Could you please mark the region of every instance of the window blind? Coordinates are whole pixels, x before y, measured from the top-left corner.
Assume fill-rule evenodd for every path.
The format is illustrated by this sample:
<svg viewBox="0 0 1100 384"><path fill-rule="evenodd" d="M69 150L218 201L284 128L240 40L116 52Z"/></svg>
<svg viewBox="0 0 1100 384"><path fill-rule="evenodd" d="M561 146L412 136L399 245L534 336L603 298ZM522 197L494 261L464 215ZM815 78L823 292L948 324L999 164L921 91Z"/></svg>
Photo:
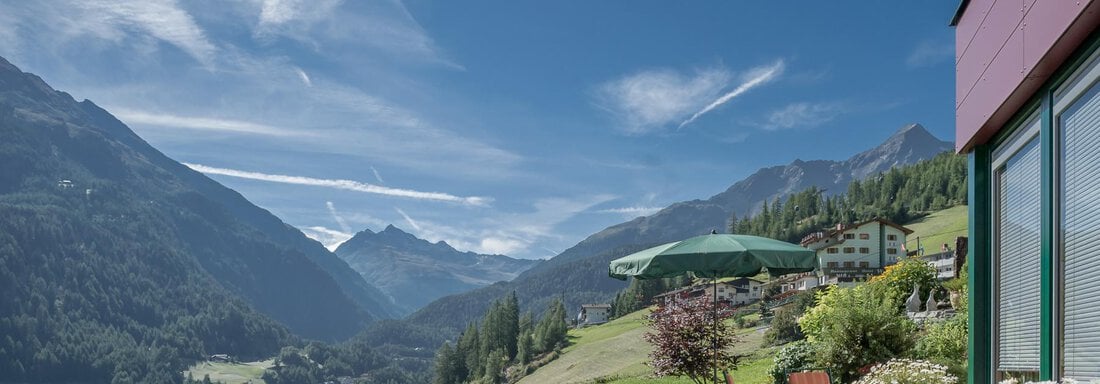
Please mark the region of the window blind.
<svg viewBox="0 0 1100 384"><path fill-rule="evenodd" d="M1040 152L1037 138L1032 138L999 169L998 180L997 284L997 317L997 342L998 370L1014 372L1038 371L1040 362L1040 225L1041 183Z"/></svg>
<svg viewBox="0 0 1100 384"><path fill-rule="evenodd" d="M1063 367L1065 376L1076 379L1100 379L1100 311L1097 306L1097 301L1100 297L1100 165L1100 94L1094 86L1060 116L1061 144L1061 203L1064 268Z"/></svg>

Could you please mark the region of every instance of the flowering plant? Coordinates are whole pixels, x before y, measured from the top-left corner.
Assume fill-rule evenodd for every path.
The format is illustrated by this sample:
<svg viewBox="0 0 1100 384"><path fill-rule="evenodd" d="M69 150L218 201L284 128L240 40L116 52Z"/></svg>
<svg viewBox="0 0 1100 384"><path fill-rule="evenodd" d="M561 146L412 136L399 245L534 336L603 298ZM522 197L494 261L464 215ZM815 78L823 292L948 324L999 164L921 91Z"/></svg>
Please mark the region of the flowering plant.
<svg viewBox="0 0 1100 384"><path fill-rule="evenodd" d="M1060 381L1047 381L1035 382L1029 381L1023 384L1086 384L1084 383L1093 384L1100 384L1100 380L1094 380L1086 382L1077 380L1070 378L1065 378ZM1011 378L1000 381L999 384L1020 384L1019 380L1014 378Z"/></svg>
<svg viewBox="0 0 1100 384"><path fill-rule="evenodd" d="M858 380L855 384L954 384L958 383L958 378L948 373L947 367L921 360L901 359L891 359L890 361L872 367L869 373Z"/></svg>

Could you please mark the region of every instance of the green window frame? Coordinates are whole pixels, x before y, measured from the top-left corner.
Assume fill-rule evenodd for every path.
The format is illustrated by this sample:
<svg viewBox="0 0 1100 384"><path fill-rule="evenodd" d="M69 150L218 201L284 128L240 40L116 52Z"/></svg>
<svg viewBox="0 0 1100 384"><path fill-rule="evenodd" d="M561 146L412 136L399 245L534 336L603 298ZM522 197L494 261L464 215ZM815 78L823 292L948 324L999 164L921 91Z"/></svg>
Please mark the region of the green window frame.
<svg viewBox="0 0 1100 384"><path fill-rule="evenodd" d="M1100 52L1092 54L1082 67L1054 92L1052 97L1053 109L1054 173L1057 192L1053 200L1055 208L1055 283L1056 295L1054 316L1058 325L1053 336L1054 344L1052 354L1059 376L1082 380L1100 380L1100 320L1093 304L1100 291L1100 220L1096 213L1100 206L1100 174L1097 167L1100 154L1100 84Z"/></svg>
<svg viewBox="0 0 1100 384"><path fill-rule="evenodd" d="M970 361L967 378L969 383L988 383L996 381L996 316L994 303L997 286L994 248L995 206L994 149L998 149L1026 127L1029 118L1039 115L1039 144L1041 155L1040 187L1042 191L1040 237L1040 365L1037 380L1058 380L1065 375L1063 350L1064 332L1064 284L1063 215L1058 205L1063 198L1059 151L1062 144L1057 125L1060 114L1066 110L1066 104L1086 93L1070 90L1088 73L1093 73L1100 64L1100 31L1096 31L1042 86L1031 101L1019 109L1015 117L989 141L975 146L968 154L969 250L969 324L968 349ZM1097 77L1092 77L1084 84L1095 87Z"/></svg>

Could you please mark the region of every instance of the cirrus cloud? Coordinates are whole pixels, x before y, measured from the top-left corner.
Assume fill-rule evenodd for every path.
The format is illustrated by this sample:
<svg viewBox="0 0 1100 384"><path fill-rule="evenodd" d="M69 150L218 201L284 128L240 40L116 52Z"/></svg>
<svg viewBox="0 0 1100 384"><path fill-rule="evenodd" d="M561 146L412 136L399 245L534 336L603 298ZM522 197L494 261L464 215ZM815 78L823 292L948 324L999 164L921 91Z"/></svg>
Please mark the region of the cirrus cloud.
<svg viewBox="0 0 1100 384"><path fill-rule="evenodd" d="M699 70L692 74L685 74L669 69L663 69L643 71L602 84L596 91L596 105L614 115L619 121L621 130L628 135L642 135L663 131L676 123L677 130L749 91L771 81L780 76L785 67L784 61L780 60L770 65L750 69L741 76L740 83L731 90L723 92L735 79L734 74L723 67Z"/></svg>
<svg viewBox="0 0 1100 384"><path fill-rule="evenodd" d="M192 169L202 173L227 176L262 181L290 184L326 187L389 196L414 199L457 203L472 206L487 206L492 200L491 198L472 196L468 198L440 192L428 192L380 186L351 180L339 179L323 179L300 176L280 175L205 166L200 164L182 163Z"/></svg>

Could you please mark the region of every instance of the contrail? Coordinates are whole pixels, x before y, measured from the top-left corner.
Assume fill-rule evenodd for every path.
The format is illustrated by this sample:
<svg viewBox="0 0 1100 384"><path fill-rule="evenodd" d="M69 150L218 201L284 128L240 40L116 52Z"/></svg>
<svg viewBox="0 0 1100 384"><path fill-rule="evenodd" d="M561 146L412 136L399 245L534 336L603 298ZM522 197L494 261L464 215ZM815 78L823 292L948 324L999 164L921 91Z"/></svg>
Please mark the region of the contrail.
<svg viewBox="0 0 1100 384"><path fill-rule="evenodd" d="M386 183L382 178L379 172L375 167L371 166L370 167L370 168L377 181L381 184L386 184Z"/></svg>
<svg viewBox="0 0 1100 384"><path fill-rule="evenodd" d="M699 117L728 102L738 96L757 86L761 85L777 77L784 70L784 63L781 59L769 67L756 68L749 72L748 80L733 90L720 97L702 109L680 124L678 129L693 122Z"/></svg>
<svg viewBox="0 0 1100 384"><path fill-rule="evenodd" d="M326 206L328 210L334 219L338 224L343 232L348 233L352 232L350 227L347 223L338 213L332 201L326 201Z"/></svg>
<svg viewBox="0 0 1100 384"><path fill-rule="evenodd" d="M419 232L423 230L422 229L418 224L417 222L412 219L409 215L405 213L402 209L395 207L394 209L405 219L408 224L414 228L414 229Z"/></svg>
<svg viewBox="0 0 1100 384"><path fill-rule="evenodd" d="M271 182L290 184L326 187L397 197L458 203L473 206L486 206L493 199L484 197L464 197L438 192L428 192L404 189L392 188L349 180L339 179L321 179L299 176L279 175L212 167L198 164L184 163L183 164L198 172Z"/></svg>

